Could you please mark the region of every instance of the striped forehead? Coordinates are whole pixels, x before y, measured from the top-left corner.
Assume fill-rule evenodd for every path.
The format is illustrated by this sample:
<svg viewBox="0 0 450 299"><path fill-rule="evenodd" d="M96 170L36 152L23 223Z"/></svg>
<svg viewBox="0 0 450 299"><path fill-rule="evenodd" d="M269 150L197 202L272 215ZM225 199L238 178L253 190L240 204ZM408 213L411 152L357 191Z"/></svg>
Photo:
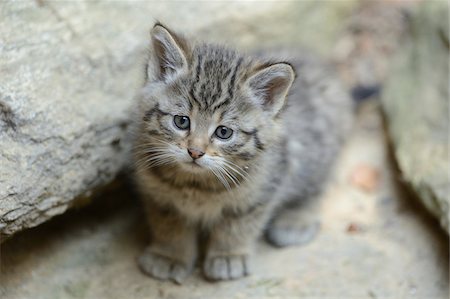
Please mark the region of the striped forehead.
<svg viewBox="0 0 450 299"><path fill-rule="evenodd" d="M242 67L243 58L238 56L235 52L211 46L205 46L194 51L190 74L192 75L189 94L194 105L198 105L201 110L207 110L213 112L229 103L233 98L235 94Z"/></svg>

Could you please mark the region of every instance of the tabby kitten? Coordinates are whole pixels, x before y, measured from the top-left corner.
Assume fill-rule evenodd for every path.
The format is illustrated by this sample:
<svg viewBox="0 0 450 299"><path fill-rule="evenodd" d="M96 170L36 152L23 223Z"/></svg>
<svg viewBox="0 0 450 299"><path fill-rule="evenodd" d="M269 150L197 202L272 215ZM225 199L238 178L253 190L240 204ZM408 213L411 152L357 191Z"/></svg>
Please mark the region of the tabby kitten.
<svg viewBox="0 0 450 299"><path fill-rule="evenodd" d="M145 87L139 92L136 112L134 153L135 165L135 179L142 195L151 231L151 243L137 261L144 272L156 278L180 283L192 271L199 252L200 236L206 236L203 271L206 278L212 280L228 280L250 274L249 260L255 240L263 231L268 242L280 247L308 242L315 235L319 227L315 200L326 180L327 174L351 123L351 104L346 94L328 68L300 51L290 62L271 60L259 56L249 57L227 48L211 44L189 42L160 24L156 24L151 31L152 50L148 61Z"/></svg>

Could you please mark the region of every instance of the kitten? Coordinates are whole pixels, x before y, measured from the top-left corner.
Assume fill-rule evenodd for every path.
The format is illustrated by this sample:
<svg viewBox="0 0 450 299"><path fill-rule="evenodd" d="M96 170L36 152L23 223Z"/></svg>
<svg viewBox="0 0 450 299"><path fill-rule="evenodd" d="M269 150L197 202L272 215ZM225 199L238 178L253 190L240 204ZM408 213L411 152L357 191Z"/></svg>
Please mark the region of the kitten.
<svg viewBox="0 0 450 299"><path fill-rule="evenodd" d="M278 247L305 243L312 239L319 229L316 198L325 183L330 167L351 124L352 107L351 102L328 67L300 52L289 62L244 56L233 50L218 45L190 42L160 24L156 24L151 31L152 48L146 71L146 82L139 94L136 112L134 153L136 182L142 196L151 230L151 243L138 260L142 271L156 278L180 283L192 271L199 252L199 237L206 235L203 273L208 280L228 280L250 274L249 260L255 240L263 231L268 242Z"/></svg>

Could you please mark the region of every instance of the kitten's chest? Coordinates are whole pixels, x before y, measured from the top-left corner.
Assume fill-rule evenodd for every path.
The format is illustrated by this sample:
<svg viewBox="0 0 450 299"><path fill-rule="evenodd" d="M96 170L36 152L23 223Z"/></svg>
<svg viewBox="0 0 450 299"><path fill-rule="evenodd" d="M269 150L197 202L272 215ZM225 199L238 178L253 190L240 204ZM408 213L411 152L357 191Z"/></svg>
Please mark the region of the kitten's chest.
<svg viewBox="0 0 450 299"><path fill-rule="evenodd" d="M185 217L194 221L207 224L215 222L221 218L225 210L236 210L245 209L254 199L254 194L243 188L232 192L225 192L208 194L200 191L189 191L173 194L174 196L170 198L166 198L166 200L170 200Z"/></svg>
<svg viewBox="0 0 450 299"><path fill-rule="evenodd" d="M178 188L158 182L153 179L149 179L146 184L147 190L151 193L151 197L156 201L164 205L170 204L171 206L175 207L177 211L189 221L200 223L213 223L222 217L224 210L236 210L243 209L254 200L254 192L251 192L251 189L246 187L237 187L238 189L220 192L199 190L188 186L185 188Z"/></svg>

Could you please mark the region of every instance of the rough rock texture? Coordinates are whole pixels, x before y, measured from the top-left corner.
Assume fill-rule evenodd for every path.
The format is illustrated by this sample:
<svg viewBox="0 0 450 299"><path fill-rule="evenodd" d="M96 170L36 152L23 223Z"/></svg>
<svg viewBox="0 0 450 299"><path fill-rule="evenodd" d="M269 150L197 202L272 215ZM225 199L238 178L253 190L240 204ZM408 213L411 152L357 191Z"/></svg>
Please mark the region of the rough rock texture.
<svg viewBox="0 0 450 299"><path fill-rule="evenodd" d="M249 48L282 43L294 45L306 43L323 54L329 51L337 34L344 24L342 20L348 16L355 1L337 1L321 4L310 1L242 3L204 2L56 2L37 0L36 1L0 2L0 230L1 236L7 236L28 227L34 226L65 210L73 204L75 198L89 195L92 189L110 182L125 165L127 144L124 140L128 122L128 110L135 92L140 85L149 27L158 19L189 34L198 32L201 36Z"/></svg>
<svg viewBox="0 0 450 299"><path fill-rule="evenodd" d="M393 64L392 72L383 95L383 105L387 118L388 127L394 148L394 152L405 181L412 187L426 207L439 219L444 229L449 230L450 181L449 174L449 45L449 18L448 3L444 1L426 1L411 18L410 38L408 43L401 49Z"/></svg>

